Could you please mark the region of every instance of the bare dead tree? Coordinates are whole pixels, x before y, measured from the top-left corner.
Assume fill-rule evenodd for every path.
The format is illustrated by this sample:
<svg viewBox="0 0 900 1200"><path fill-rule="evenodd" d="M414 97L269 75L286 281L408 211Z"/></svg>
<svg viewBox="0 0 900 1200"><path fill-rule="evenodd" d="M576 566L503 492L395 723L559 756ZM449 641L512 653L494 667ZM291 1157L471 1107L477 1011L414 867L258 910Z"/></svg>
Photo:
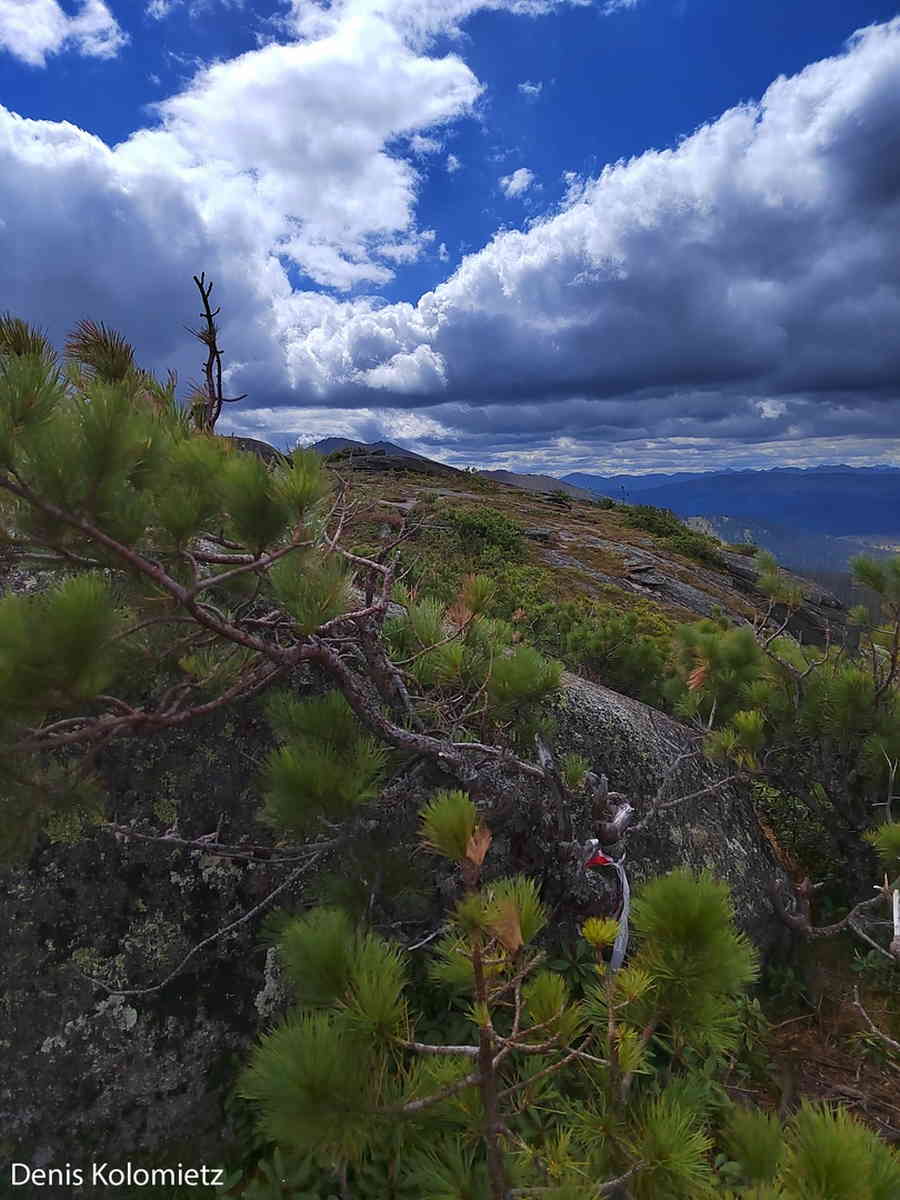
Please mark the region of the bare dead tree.
<svg viewBox="0 0 900 1200"><path fill-rule="evenodd" d="M192 394L193 402L192 407L198 429L211 434L220 415L223 403L234 403L246 398L247 393L236 397L224 397L222 393L222 354L217 342L218 328L213 319L220 313L220 306L212 311L209 300L213 285L211 280L207 285L204 271L198 276L194 275L193 279L199 290L204 304L204 312L200 315L206 321L206 328L196 330L186 326L187 330L207 347L208 354L204 369L206 380L205 386L196 386Z"/></svg>

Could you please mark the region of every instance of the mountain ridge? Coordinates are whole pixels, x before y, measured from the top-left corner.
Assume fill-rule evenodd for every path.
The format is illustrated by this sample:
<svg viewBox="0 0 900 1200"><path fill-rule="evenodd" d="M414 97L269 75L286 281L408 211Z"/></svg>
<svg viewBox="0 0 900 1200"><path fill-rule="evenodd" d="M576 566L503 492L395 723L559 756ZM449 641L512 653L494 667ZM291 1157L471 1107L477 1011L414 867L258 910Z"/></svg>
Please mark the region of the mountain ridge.
<svg viewBox="0 0 900 1200"><path fill-rule="evenodd" d="M900 539L900 468L877 469L841 467L837 468L785 469L777 468L761 471L701 473L677 478L665 477L590 476L576 472L565 477L568 482L614 498L670 509L681 517L720 517L784 526L796 531L836 537L895 535Z"/></svg>
<svg viewBox="0 0 900 1200"><path fill-rule="evenodd" d="M348 438L337 436L331 436L320 440L304 448L313 450L321 455L326 456L337 451L349 449L357 450L361 453L383 452L392 456L407 457L430 461L425 457L389 441L384 440L368 443Z"/></svg>

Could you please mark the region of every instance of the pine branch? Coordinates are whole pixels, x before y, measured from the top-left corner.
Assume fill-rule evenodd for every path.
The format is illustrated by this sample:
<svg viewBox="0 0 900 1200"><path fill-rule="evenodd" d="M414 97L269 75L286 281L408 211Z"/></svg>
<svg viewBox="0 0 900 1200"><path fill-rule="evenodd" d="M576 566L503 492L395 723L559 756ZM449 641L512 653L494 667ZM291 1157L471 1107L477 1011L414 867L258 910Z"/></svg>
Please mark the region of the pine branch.
<svg viewBox="0 0 900 1200"><path fill-rule="evenodd" d="M900 1043L886 1034L876 1025L860 1001L859 990L858 986L854 986L854 1002L853 1007L859 1011L870 1030L876 1037L895 1052L900 1053Z"/></svg>
<svg viewBox="0 0 900 1200"><path fill-rule="evenodd" d="M397 1039L396 1044L403 1048L418 1054L429 1056L463 1056L477 1058L479 1054L479 1047L470 1045L446 1045L428 1044Z"/></svg>
<svg viewBox="0 0 900 1200"><path fill-rule="evenodd" d="M209 588L216 587L227 581L250 571L258 571L266 569L299 548L308 547L313 544L311 540L292 540L290 545L257 557L249 556L238 565L229 570L217 575L209 576L198 582L189 590L188 595L194 597ZM184 550L183 554L190 559L195 556ZM217 560L223 561L224 556Z"/></svg>
<svg viewBox="0 0 900 1200"><path fill-rule="evenodd" d="M500 1123L496 1070L494 1058L495 1034L490 1016L482 952L481 936L477 932L473 935L471 957L474 981L475 998L481 1015L479 1025L479 1087L484 1113L484 1123L483 1134L487 1159L487 1166L493 1200L505 1200L508 1188L500 1141Z"/></svg>
<svg viewBox="0 0 900 1200"><path fill-rule="evenodd" d="M498 1102L506 1099L520 1090L531 1086L539 1080L556 1073L575 1060L586 1058L596 1065L609 1065L607 1060L584 1054L583 1047L591 1042L593 1035L588 1034L583 1040L580 1046L569 1050L562 1059L545 1067L536 1074L518 1082L499 1093ZM553 1047L548 1043L548 1049Z"/></svg>
<svg viewBox="0 0 900 1200"><path fill-rule="evenodd" d="M408 1101L396 1106L376 1110L373 1115L383 1116L400 1115L406 1116L417 1114L453 1096L470 1087L480 1085L481 1075L476 1071L457 1081L424 1098Z"/></svg>
<svg viewBox="0 0 900 1200"><path fill-rule="evenodd" d="M335 840L324 843L317 843L302 853L281 856L273 847L242 842L235 844L225 844L215 840L216 835L208 835L195 839L184 839L173 834L153 835L140 832L130 826L109 822L98 827L102 830L112 835L118 840L130 839L199 851L204 854L271 863L307 861L310 851L324 851L336 848L341 843Z"/></svg>
<svg viewBox="0 0 900 1200"><path fill-rule="evenodd" d="M807 879L794 889L799 911L793 914L787 910L782 897L780 880L770 884L769 893L776 913L786 925L812 940L833 936L849 928L874 948L893 961L894 955L879 945L858 927L859 918L877 906L882 900L891 898L892 892L900 886L900 876L891 883L877 887L875 896L857 903L842 919L827 926L816 927L811 924L810 899L813 887Z"/></svg>
<svg viewBox="0 0 900 1200"><path fill-rule="evenodd" d="M75 717L63 719L44 729L26 730L32 734L31 738L17 741L10 749L15 753L39 753L69 745L92 743L100 739L122 736L143 736L162 728L183 725L231 703L251 698L266 687L284 671L283 667L270 668L260 679L248 683L244 678L220 696L208 702L174 712L161 713L139 709L119 717L113 717L107 714L96 718ZM73 724L77 728L71 732L56 732L67 729Z"/></svg>

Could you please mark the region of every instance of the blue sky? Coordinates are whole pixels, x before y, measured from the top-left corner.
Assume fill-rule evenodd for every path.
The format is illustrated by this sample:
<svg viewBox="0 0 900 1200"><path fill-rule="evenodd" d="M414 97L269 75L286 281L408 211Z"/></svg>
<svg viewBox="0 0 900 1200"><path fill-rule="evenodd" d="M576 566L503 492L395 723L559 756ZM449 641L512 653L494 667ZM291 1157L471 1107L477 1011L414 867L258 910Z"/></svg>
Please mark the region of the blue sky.
<svg viewBox="0 0 900 1200"><path fill-rule="evenodd" d="M707 0L559 2L548 0L339 0L327 7L302 0L0 0L0 247L6 266L0 305L46 329L57 344L82 316L107 321L133 341L142 365L196 379L201 356L182 327L197 320L192 274L202 269L215 281L230 387L250 397L226 413L219 427L288 445L336 433L368 439L385 436L447 461L563 473L898 461L900 380L900 24L896 3L764 0L743 7Z"/></svg>

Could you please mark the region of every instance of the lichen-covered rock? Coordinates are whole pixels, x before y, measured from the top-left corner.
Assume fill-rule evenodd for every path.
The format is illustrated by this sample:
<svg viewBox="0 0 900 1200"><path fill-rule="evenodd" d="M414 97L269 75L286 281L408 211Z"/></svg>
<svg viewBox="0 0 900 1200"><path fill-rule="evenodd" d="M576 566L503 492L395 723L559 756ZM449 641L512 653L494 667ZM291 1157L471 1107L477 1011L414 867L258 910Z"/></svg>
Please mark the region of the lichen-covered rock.
<svg viewBox="0 0 900 1200"><path fill-rule="evenodd" d="M288 875L291 868L264 861L250 862L97 832L73 844L43 842L26 866L0 871L0 923L9 934L0 962L0 1146L37 1165L102 1154L112 1162L189 1145L192 1159L219 1145L224 1126L222 1098L248 1046L282 1000L255 921L240 924L195 955L165 988L147 991L173 971L201 940L238 920ZM172 831L189 840L214 830L223 813L222 839L272 842L271 833L255 823L259 797L253 786L259 760L270 744L256 704L247 704L162 736L113 744L104 751L100 767L110 787L109 816L151 835ZM287 905L299 901L300 889L290 889L281 897ZM112 994L108 989L138 990L137 996Z"/></svg>

